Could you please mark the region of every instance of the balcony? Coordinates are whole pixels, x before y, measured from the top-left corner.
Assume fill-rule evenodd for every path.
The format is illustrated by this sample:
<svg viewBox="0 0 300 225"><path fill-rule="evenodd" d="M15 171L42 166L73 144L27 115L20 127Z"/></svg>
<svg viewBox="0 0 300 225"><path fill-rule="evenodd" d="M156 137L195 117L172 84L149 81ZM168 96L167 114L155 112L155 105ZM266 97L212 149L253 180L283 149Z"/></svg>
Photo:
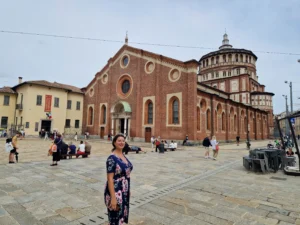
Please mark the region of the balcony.
<svg viewBox="0 0 300 225"><path fill-rule="evenodd" d="M19 110L23 110L23 104L16 104L16 109Z"/></svg>

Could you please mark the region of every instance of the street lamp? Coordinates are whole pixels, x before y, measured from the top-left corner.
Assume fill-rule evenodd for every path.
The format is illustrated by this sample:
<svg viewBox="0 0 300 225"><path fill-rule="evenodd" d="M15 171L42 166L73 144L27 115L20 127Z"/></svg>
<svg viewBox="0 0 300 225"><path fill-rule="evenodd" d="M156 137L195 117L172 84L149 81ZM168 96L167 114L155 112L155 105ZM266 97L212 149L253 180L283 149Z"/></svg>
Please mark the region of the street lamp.
<svg viewBox="0 0 300 225"><path fill-rule="evenodd" d="M289 135L288 134L289 129L288 128L288 119L286 119L285 122L285 136ZM286 108L286 116L288 116L288 108L287 99L287 95L281 95L285 98Z"/></svg>
<svg viewBox="0 0 300 225"><path fill-rule="evenodd" d="M289 82L290 91L290 95L291 109L291 115L293 112L293 103L292 90L292 82ZM286 81L284 82L288 84L288 81Z"/></svg>

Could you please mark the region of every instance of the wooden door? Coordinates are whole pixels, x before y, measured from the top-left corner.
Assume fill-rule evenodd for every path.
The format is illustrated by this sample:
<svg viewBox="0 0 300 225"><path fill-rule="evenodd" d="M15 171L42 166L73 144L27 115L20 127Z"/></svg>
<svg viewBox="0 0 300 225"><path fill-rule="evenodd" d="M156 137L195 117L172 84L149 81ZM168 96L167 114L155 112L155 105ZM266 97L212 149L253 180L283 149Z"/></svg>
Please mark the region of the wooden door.
<svg viewBox="0 0 300 225"><path fill-rule="evenodd" d="M145 142L151 142L151 128L147 127L149 128L145 128Z"/></svg>
<svg viewBox="0 0 300 225"><path fill-rule="evenodd" d="M101 127L100 130L100 138L102 138L103 140L104 136L104 132L105 128L103 127Z"/></svg>

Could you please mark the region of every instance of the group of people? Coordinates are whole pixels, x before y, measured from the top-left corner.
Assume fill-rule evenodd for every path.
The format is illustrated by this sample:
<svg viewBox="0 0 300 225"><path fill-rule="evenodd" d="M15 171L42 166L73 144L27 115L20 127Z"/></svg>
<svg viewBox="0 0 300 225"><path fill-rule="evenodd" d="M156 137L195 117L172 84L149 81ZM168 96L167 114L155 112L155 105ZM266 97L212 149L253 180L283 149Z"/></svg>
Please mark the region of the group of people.
<svg viewBox="0 0 300 225"><path fill-rule="evenodd" d="M76 155L76 159L77 158L81 155L83 155L88 152L90 153L91 149L91 145L86 141L85 142L81 141L80 142L80 146L79 144L78 149L76 146L76 145L71 142L68 144L64 143L61 134L58 133L57 136L50 146L49 150L48 151L48 155L52 155L52 164L49 166L57 166L58 160L59 162L62 157L65 158L67 157L62 155L72 154L70 155ZM76 147L77 149L77 151L76 152Z"/></svg>
<svg viewBox="0 0 300 225"><path fill-rule="evenodd" d="M209 154L210 154L210 146L211 146L213 153L213 160L216 160L218 155L219 149L219 144L216 139L216 136L213 136L212 139L210 139L208 133L207 135L204 139L202 143L203 147L204 145L205 151L205 156L204 154L205 159L211 158Z"/></svg>
<svg viewBox="0 0 300 225"><path fill-rule="evenodd" d="M151 137L151 141L152 149L153 149L155 145L155 152L158 152L159 150L159 146L160 144L164 144L164 147L165 149L168 148L174 151L177 147L177 143L172 140L171 141L169 144L167 140L161 140L160 142L160 137L156 138L153 136Z"/></svg>

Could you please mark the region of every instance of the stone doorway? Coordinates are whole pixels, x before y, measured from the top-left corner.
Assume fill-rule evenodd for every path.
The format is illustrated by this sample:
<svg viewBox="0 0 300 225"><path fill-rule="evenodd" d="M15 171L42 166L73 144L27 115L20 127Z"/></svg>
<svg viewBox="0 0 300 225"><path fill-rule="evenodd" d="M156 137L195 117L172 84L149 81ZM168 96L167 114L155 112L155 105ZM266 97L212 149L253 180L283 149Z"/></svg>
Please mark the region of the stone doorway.
<svg viewBox="0 0 300 225"><path fill-rule="evenodd" d="M117 101L119 102L115 103L111 109L111 119L112 117L111 126L111 131L112 135L117 135L115 134L121 133L125 135L126 137L130 137L130 125L131 113L131 109L130 104L124 101Z"/></svg>

